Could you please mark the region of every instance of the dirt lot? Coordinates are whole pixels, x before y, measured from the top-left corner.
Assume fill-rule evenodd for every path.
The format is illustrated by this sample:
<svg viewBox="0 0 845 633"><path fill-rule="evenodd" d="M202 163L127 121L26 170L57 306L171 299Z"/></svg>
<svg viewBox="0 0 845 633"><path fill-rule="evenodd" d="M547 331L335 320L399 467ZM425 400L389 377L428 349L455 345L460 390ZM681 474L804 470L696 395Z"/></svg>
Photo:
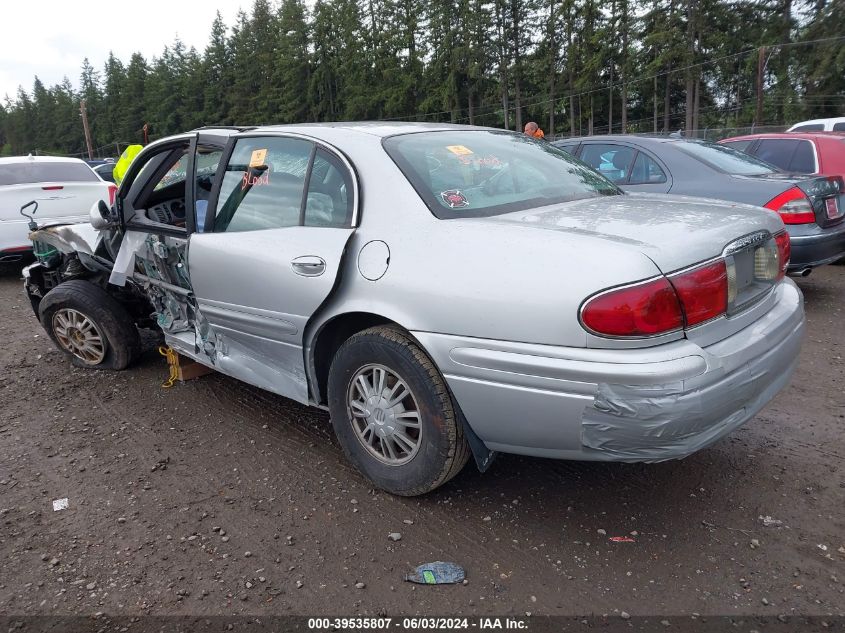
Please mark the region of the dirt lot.
<svg viewBox="0 0 845 633"><path fill-rule="evenodd" d="M845 401L842 390L845 266L825 267L799 283L806 295L809 329L798 372L790 387L743 429L713 447L683 461L651 465L589 464L501 456L485 476L468 467L451 483L424 498L400 499L373 490L344 460L325 415L217 374L164 390L167 369L152 340L139 365L120 374L74 369L52 346L32 314L15 270L0 275L0 550L0 614L378 614L690 614L842 614L845 609ZM467 585L419 587L401 580L415 565L434 560L456 561L467 569ZM68 509L53 512L52 500L68 497ZM609 537L630 535L635 542L611 543ZM398 542L387 539L390 532L402 533ZM764 525L766 516L783 523Z"/></svg>

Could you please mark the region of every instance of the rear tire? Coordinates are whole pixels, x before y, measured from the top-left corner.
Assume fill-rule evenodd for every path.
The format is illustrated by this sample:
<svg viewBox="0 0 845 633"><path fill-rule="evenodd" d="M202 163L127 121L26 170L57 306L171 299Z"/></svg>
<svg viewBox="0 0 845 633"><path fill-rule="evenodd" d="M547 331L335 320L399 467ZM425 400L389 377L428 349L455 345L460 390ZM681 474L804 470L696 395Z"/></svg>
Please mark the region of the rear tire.
<svg viewBox="0 0 845 633"><path fill-rule="evenodd" d="M353 335L338 350L331 365L328 384L328 398L332 424L345 454L360 472L380 488L396 495L409 496L424 494L445 483L461 470L470 457L470 451L448 389L435 365L412 338L395 327L375 327Z"/></svg>
<svg viewBox="0 0 845 633"><path fill-rule="evenodd" d="M132 319L121 304L100 287L84 280L69 280L55 287L44 296L38 307L40 321L50 337L59 349L71 358L74 365L88 368L118 370L125 369L140 353L140 337Z"/></svg>

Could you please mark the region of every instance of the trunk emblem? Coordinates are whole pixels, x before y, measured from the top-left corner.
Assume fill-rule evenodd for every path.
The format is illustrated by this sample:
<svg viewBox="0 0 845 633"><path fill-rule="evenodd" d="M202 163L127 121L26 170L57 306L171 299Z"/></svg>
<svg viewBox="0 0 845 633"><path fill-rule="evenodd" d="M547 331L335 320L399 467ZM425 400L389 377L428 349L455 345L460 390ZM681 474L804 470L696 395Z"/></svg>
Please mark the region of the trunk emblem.
<svg viewBox="0 0 845 633"><path fill-rule="evenodd" d="M731 242L726 246L723 252L723 255L729 255L748 248L757 246L767 241L771 238L771 232L764 230L749 234Z"/></svg>

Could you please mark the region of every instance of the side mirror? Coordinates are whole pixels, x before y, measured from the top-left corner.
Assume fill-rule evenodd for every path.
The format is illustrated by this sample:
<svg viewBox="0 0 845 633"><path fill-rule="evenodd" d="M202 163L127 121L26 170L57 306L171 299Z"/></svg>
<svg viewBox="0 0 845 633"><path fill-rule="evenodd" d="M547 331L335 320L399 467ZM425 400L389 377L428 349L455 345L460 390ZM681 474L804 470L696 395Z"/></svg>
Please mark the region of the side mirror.
<svg viewBox="0 0 845 633"><path fill-rule="evenodd" d="M111 220L111 213L109 207L103 200L99 200L90 208L89 215L89 220L91 225L98 230L102 230L110 224Z"/></svg>

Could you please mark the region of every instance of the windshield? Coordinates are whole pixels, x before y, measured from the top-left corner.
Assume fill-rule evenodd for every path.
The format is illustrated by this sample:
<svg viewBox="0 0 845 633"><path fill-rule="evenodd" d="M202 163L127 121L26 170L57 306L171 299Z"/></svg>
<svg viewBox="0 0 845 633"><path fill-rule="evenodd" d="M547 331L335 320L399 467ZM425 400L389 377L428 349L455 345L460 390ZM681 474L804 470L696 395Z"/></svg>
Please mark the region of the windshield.
<svg viewBox="0 0 845 633"><path fill-rule="evenodd" d="M782 171L775 166L730 147L698 140L677 141L676 147L686 153L720 171L733 175L756 175L776 173Z"/></svg>
<svg viewBox="0 0 845 633"><path fill-rule="evenodd" d="M544 141L536 140L521 134L503 131L449 131L402 134L384 140L385 148L435 216L441 219L493 216L556 203L605 195L618 195L622 192L608 180L566 152Z"/></svg>

